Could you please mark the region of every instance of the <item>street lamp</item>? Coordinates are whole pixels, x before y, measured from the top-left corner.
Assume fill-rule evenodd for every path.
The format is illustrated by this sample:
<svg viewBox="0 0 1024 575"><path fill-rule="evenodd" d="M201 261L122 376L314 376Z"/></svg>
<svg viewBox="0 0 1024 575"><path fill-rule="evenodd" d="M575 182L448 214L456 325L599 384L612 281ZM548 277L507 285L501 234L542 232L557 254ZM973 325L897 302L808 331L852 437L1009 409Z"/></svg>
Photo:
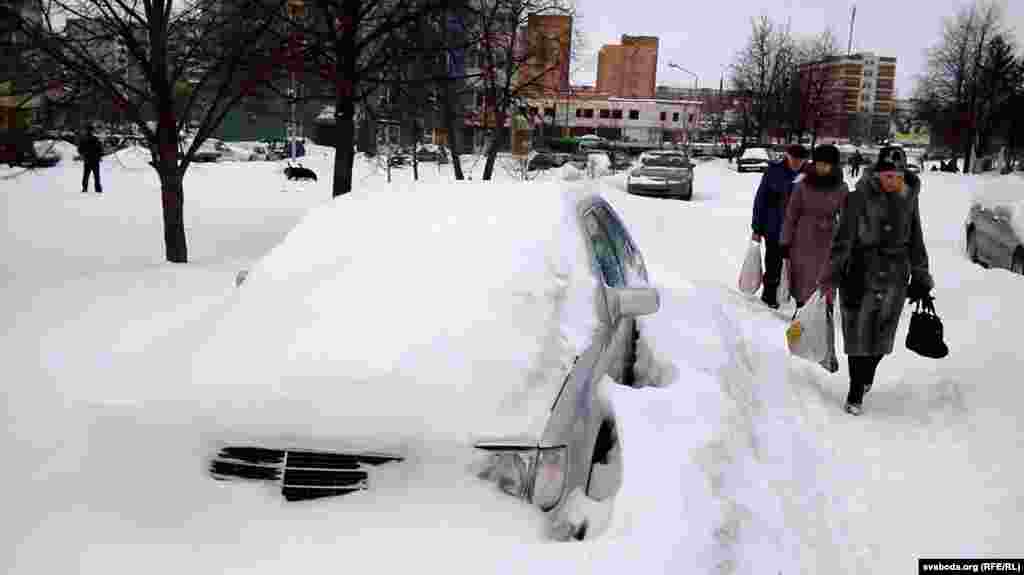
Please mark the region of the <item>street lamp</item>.
<svg viewBox="0 0 1024 575"><path fill-rule="evenodd" d="M668 65L671 68L677 69L691 75L695 78L695 97L700 99L699 86L699 78L697 74L673 62L669 62ZM688 132L693 129L687 121L687 130ZM689 133L687 135L687 144L690 140Z"/></svg>
<svg viewBox="0 0 1024 575"><path fill-rule="evenodd" d="M699 91L699 79L698 75L686 69L679 65L669 61L668 66L671 68L677 69L691 75L695 78L695 90Z"/></svg>

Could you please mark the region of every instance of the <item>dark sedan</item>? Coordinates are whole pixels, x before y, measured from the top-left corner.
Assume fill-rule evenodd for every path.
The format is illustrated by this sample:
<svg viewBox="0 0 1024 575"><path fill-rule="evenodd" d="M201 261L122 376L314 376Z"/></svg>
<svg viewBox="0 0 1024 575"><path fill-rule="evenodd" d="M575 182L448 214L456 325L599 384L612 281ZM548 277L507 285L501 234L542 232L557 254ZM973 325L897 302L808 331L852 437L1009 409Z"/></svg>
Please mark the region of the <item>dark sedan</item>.
<svg viewBox="0 0 1024 575"><path fill-rule="evenodd" d="M1014 210L1008 205L986 205L976 202L971 206L966 225L966 242L968 257L974 262L982 265L1006 269L1018 274L1024 275L1024 248L1021 237L1016 231ZM1020 217L1019 212L1015 217Z"/></svg>

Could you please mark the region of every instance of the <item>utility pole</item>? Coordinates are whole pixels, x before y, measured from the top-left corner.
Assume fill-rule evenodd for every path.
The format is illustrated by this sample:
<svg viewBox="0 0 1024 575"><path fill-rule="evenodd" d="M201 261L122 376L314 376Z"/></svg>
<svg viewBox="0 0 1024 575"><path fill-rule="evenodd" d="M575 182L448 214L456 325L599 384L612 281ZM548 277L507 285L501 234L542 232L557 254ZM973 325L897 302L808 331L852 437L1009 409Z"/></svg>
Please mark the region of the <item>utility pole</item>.
<svg viewBox="0 0 1024 575"><path fill-rule="evenodd" d="M852 9L850 27L849 33L848 48L847 54L848 56L852 54L852 44L854 32L854 28L856 12L856 6L855 3Z"/></svg>

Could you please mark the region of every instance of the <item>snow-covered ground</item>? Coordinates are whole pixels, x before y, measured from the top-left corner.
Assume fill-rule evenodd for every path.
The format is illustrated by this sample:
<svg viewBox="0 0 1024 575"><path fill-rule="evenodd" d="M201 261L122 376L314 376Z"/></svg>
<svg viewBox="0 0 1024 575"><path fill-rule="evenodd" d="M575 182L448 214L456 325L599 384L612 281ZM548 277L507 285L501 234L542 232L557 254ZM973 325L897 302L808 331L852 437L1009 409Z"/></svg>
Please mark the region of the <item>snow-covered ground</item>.
<svg viewBox="0 0 1024 575"><path fill-rule="evenodd" d="M693 202L627 196L624 173L590 182L624 217L662 294L662 310L640 322L653 361L642 375L657 387L612 390L625 450L626 474L610 530L596 541L561 545L541 540L536 514L472 479L424 474L413 491L376 498L366 493L302 504L285 504L262 489L215 484L203 471L205 441L220 428L217 416L183 409L182 394L194 400L191 359L235 294L234 275L269 253L310 210L330 202L331 154L314 146L303 163L321 176L317 183L284 182L280 163L192 165L185 180L190 265L164 264L158 182L142 155L127 149L103 162L104 196L79 193L80 165L66 161L35 173L0 167L0 197L7 222L0 237L4 428L3 520L0 524L0 568L6 573L243 573L358 570L386 573L443 570L449 573L591 572L598 573L913 573L919 557L1024 557L1024 441L1019 334L1024 323L1024 278L972 265L963 256L963 224L971 198L982 186L1024 196L1022 178L925 173L922 209L937 299L952 354L941 362L920 358L901 348L883 361L860 419L842 414L847 369L833 375L787 354L783 337L787 309L773 313L733 289L749 235L750 209L759 174L737 174L720 160L697 167ZM394 169L390 186L381 171L357 159L356 190L348 199L417 192L410 168ZM450 182L451 166L420 166L423 181ZM520 179L512 162L498 160L497 180ZM552 170L536 180L581 179L579 172ZM516 202L506 182L494 201ZM466 158L477 182L484 162Z"/></svg>

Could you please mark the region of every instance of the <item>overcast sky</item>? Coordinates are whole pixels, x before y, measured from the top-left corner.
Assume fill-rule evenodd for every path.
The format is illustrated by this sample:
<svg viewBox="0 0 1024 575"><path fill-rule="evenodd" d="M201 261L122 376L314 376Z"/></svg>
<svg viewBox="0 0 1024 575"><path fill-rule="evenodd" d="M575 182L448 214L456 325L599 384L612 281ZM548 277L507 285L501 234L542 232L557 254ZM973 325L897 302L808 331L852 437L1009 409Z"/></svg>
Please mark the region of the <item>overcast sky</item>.
<svg viewBox="0 0 1024 575"><path fill-rule="evenodd" d="M609 0L576 0L580 15L575 24L584 33L587 46L574 64L573 84L592 84L596 82L597 52L603 44L618 43L623 34L659 36L659 46L657 83L693 87L693 76L668 67L671 61L699 75L701 87L718 87L720 77L724 72L728 81L728 66L749 37L752 17L766 15L783 24L789 19L794 33L812 35L831 27L844 51L848 42L851 7L857 6L853 51L869 51L881 56L897 57L897 95L902 98L911 96L915 76L924 69L926 49L934 44L940 35L943 17L952 15L965 0ZM1024 44L1024 0L1001 0L1005 10L1007 24L1015 33L1018 43Z"/></svg>

